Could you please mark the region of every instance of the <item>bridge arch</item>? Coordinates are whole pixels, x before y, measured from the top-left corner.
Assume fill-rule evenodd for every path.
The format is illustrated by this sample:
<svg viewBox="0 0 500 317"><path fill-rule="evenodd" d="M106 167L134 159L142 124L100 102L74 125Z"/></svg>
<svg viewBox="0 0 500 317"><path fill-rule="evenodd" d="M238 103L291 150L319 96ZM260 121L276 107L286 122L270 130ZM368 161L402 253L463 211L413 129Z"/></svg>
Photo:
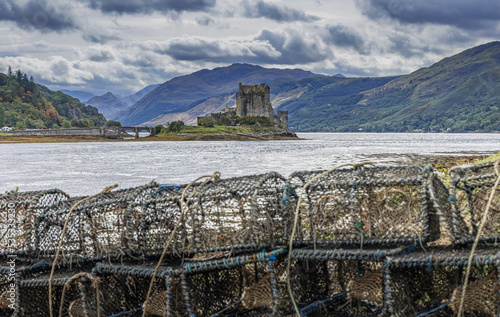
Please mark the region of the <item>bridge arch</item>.
<svg viewBox="0 0 500 317"><path fill-rule="evenodd" d="M126 127L120 127L120 132L125 132L129 131L134 133L135 134L135 138L138 139L139 137L139 133L145 131L150 133L150 136L154 136L154 129L153 127L139 126L130 127L124 126Z"/></svg>

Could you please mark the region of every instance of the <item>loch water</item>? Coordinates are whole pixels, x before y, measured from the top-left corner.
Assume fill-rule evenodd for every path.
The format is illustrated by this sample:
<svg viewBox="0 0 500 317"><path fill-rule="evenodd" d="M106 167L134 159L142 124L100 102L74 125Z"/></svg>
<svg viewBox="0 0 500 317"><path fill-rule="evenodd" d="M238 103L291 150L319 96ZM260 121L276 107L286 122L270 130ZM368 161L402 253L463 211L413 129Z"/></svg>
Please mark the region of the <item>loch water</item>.
<svg viewBox="0 0 500 317"><path fill-rule="evenodd" d="M28 191L58 188L73 196L96 194L109 185L118 184L120 188L136 187L154 180L161 184L179 184L188 183L200 176L220 171L222 178L264 173L274 171L286 176L297 170L308 170L329 169L342 164L368 161L383 164L407 164L426 156L461 155L483 155L500 151L500 134L473 133L463 134L441 133L297 133L302 140L280 141L169 141L71 143L0 144L0 193L17 188L21 191Z"/></svg>

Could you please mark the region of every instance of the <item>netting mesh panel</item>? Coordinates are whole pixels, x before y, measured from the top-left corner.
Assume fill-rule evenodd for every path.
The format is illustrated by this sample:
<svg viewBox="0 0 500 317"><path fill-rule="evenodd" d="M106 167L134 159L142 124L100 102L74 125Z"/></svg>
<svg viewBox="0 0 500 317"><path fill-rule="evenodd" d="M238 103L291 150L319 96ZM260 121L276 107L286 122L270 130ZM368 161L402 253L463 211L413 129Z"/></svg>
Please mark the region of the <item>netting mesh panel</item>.
<svg viewBox="0 0 500 317"><path fill-rule="evenodd" d="M300 207L300 230L297 237L305 242L324 243L354 243L358 244L383 243L391 244L404 243L412 243L434 239L439 235L439 219L435 212L429 213L430 207L426 189L425 177L428 177L423 168L416 166L381 167L361 167L334 171L323 176L312 182L305 193L301 193L301 189L297 189L297 195L302 195L303 201ZM320 171L315 173L293 174L290 179L291 182L312 179L314 174L320 175Z"/></svg>
<svg viewBox="0 0 500 317"><path fill-rule="evenodd" d="M245 197L238 196L233 194L223 194L221 193L210 197L204 197L197 203L193 203L191 208L195 209L188 221L188 236L194 236L187 248L190 249L195 248L199 250L210 249L216 250L228 246L242 244L242 242L249 242L249 240L245 241L245 238L251 238L246 230L247 228L245 221L249 218L249 209Z"/></svg>
<svg viewBox="0 0 500 317"><path fill-rule="evenodd" d="M382 294L383 286L380 275L382 263L380 262L347 260L343 261L301 260L293 261L291 272L291 281L295 299L300 309L312 304L317 301L321 301L340 293L348 291L347 296L342 296L329 303L328 306L317 305L319 309L314 316L333 316L336 314L359 316L375 316L382 311ZM377 279L370 278L377 274Z"/></svg>
<svg viewBox="0 0 500 317"><path fill-rule="evenodd" d="M60 190L54 189L54 190L14 193L8 193L0 196L0 254L23 254L31 251L34 247L33 234L35 227L36 215L41 213L46 207L68 199L69 196Z"/></svg>
<svg viewBox="0 0 500 317"><path fill-rule="evenodd" d="M0 316L9 316L13 313L13 309L15 304L15 292L16 292L15 288L11 287L11 283L15 282L14 277L9 276L9 271L10 267L4 268L2 266L0 277Z"/></svg>
<svg viewBox="0 0 500 317"><path fill-rule="evenodd" d="M48 212L38 217L37 219L35 235L35 250L40 252L44 256L51 256L55 254L58 247L70 207L71 208L72 204L68 202L63 202L57 205L57 212ZM82 221L79 212L75 212L70 215L66 228L66 231L61 249L61 255L74 254L84 254L86 250L84 248L84 242L82 234Z"/></svg>
<svg viewBox="0 0 500 317"><path fill-rule="evenodd" d="M81 233L84 237L84 242L83 247L86 255L96 256L123 252L127 249L126 240L126 220L124 216L125 211L128 205L126 202L118 200L112 200L89 205L75 211L80 215L80 223Z"/></svg>
<svg viewBox="0 0 500 317"><path fill-rule="evenodd" d="M212 252L221 249L230 249L236 247L244 247L248 250L256 250L265 246L273 245L283 231L280 223L282 206L281 202L284 182L284 178L275 172L267 174L247 177L232 178L212 183L200 189L196 196L187 206L187 212L185 228L187 237L194 237L189 242L187 249L203 250Z"/></svg>
<svg viewBox="0 0 500 317"><path fill-rule="evenodd" d="M129 223L135 223L134 232L138 237L132 236L132 240L138 241L137 251L147 253L161 253L177 222L180 215L180 203L178 199L174 198L156 198L147 202L143 207L143 212L134 212L132 222L129 218ZM170 249L175 251L179 254L182 253L183 247L187 245L186 237L182 235L185 231L183 222L177 231L177 235L173 240Z"/></svg>
<svg viewBox="0 0 500 317"><path fill-rule="evenodd" d="M468 284L463 303L463 310L469 312L476 312L495 317L499 311L500 299L497 288L498 288L498 274L495 270L485 276L478 278L469 284ZM459 285L453 292L451 298L452 304L450 305L454 313L458 314L463 292L463 287Z"/></svg>
<svg viewBox="0 0 500 317"><path fill-rule="evenodd" d="M455 227L454 228L456 237L463 242L473 241L477 234L477 230L485 212L487 204L492 192L492 188L497 177L495 173L493 163L463 167L456 167L450 170L451 182L451 199L456 215ZM483 240L492 241L496 241L500 239L500 192L497 188L491 204L485 225L480 235Z"/></svg>
<svg viewBox="0 0 500 317"><path fill-rule="evenodd" d="M393 260L390 269L390 285L393 313L404 316L415 316L428 311L446 303L451 303L432 314L431 316L456 316L460 300L462 287L465 278L467 251L453 251L438 251L430 253L420 252ZM497 268L490 265L472 265L464 307L465 316L494 316L499 313L498 309L499 299L497 280ZM415 259L435 259L433 263L427 262L423 265L412 260L408 261L411 257ZM476 253L480 258L491 254L491 250L483 249ZM484 259L476 259L473 263L484 263ZM400 264L394 265L397 261Z"/></svg>
<svg viewBox="0 0 500 317"><path fill-rule="evenodd" d="M108 316L121 313L130 312L131 316L134 313L140 316L142 312L138 313L144 305L151 280L151 273L152 265L145 266L135 265L133 270L126 272L111 269L99 274L101 295L100 300L100 311L103 316ZM145 307L149 316L164 316L166 308L167 296L167 292L165 280L161 278L156 278L153 287L151 295ZM168 277L172 280L169 292L171 300L170 305L170 316L186 316L186 311L179 279ZM144 270L148 270L148 274L140 274Z"/></svg>
<svg viewBox="0 0 500 317"><path fill-rule="evenodd" d="M50 312L49 307L49 282L50 272L41 272L43 273L32 274L28 277L21 278L18 298L22 313L26 316L37 316L44 317L49 316ZM70 277L80 272L89 272L93 266L89 265L82 267L76 265L63 268L58 268L52 279L52 302L54 315L58 315L64 286ZM95 312L96 304L95 297L95 293L89 281L78 281L68 284L63 303L63 314L67 313L73 301L81 300L81 291L78 286L83 287L85 295L87 306Z"/></svg>
<svg viewBox="0 0 500 317"><path fill-rule="evenodd" d="M271 313L271 307L265 307L259 305L270 305L269 298L271 296L270 283L265 283L261 280L269 279L266 263L253 263L231 269L217 271L205 272L186 276L187 287L192 304L192 308L193 312L200 316L209 316L213 314L224 310L230 308L226 313L231 316L258 316ZM245 290L247 289L246 296L247 300L245 306L241 304L235 305L242 297ZM254 286L258 283L258 287Z"/></svg>
<svg viewBox="0 0 500 317"><path fill-rule="evenodd" d="M253 228L258 228L253 232L254 240L259 244L268 244L273 246L284 242L284 237L286 233L284 208L283 204L284 194L284 189L286 182L285 178L276 173L269 173L261 178L258 183L250 200L250 205L254 212L253 216L250 223Z"/></svg>

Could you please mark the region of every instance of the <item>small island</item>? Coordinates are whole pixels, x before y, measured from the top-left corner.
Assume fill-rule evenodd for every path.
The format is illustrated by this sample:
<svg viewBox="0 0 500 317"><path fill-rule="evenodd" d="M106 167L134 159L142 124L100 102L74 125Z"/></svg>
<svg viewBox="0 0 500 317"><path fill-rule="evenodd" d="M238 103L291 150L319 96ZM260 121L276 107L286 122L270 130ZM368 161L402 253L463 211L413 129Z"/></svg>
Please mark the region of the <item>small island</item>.
<svg viewBox="0 0 500 317"><path fill-rule="evenodd" d="M14 131L0 135L0 142L26 143L45 142L81 142L104 141L179 141L202 140L234 140L238 141L253 140L290 140L299 139L293 131L288 129L288 111L279 111L275 115L270 100L270 88L267 84L253 85L243 85L239 83L239 90L236 94L236 105L219 112L197 118L197 126L187 126L181 121L173 121L164 126L160 124L154 127L124 127L118 122L110 120L103 127L68 129L34 129ZM139 138L139 133L143 131L149 132L150 136ZM127 134L132 131L133 135Z"/></svg>
<svg viewBox="0 0 500 317"><path fill-rule="evenodd" d="M236 94L236 106L229 108L225 108L222 112L213 113L208 116L197 118L197 126L185 126L182 121L176 121L171 123L166 127L155 128L155 134L159 138L165 139L186 140L266 140L277 139L281 140L298 139L297 135L293 131L288 129L288 111L279 111L275 115L270 100L270 88L267 84L253 85L243 85L239 82L239 90Z"/></svg>

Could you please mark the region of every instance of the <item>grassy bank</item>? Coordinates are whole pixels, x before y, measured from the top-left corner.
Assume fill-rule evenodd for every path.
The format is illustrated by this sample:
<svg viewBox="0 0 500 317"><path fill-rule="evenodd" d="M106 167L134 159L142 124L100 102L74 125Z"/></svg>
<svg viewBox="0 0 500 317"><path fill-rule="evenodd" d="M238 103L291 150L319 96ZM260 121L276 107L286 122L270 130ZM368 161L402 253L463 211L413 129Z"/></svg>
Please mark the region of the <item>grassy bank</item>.
<svg viewBox="0 0 500 317"><path fill-rule="evenodd" d="M244 125L240 126L215 126L211 127L195 126L182 126L181 131L171 132L165 132L158 134L158 137L163 138L184 137L207 136L216 136L220 137L225 136L243 136L264 137L280 136L285 135L287 131L283 129L274 127L255 126Z"/></svg>
<svg viewBox="0 0 500 317"><path fill-rule="evenodd" d="M86 142L131 142L154 141L234 141L277 140L297 140L298 138L292 134L286 135L285 130L272 127L260 127L240 126L236 127L224 126L205 127L189 126L184 126L180 132L162 133L156 136L142 137L136 140L133 135L125 135L120 139L111 139L94 136L52 136L48 137L44 136L13 136L9 134L0 134L0 144L13 143L63 143Z"/></svg>

